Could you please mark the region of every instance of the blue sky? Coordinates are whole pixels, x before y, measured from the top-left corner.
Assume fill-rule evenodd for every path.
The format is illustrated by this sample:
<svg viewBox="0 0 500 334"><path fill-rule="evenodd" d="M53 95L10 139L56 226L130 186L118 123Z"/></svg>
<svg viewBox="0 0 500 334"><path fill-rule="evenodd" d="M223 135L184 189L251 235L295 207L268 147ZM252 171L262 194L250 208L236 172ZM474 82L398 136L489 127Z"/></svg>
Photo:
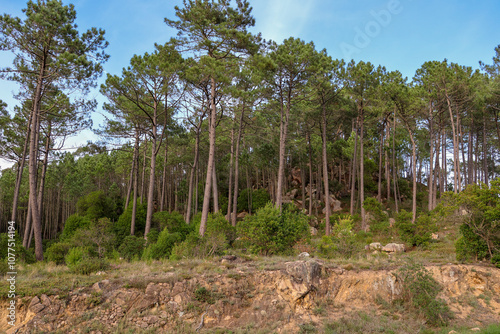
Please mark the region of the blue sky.
<svg viewBox="0 0 500 334"><path fill-rule="evenodd" d="M253 32L261 32L264 38L280 42L291 36L314 42L317 49L326 48L331 57L367 61L385 66L389 70L398 70L410 78L425 61L447 59L453 62L477 68L479 59L491 64L495 46L500 45L500 1L494 0L442 0L438 1L426 0L250 0L256 22ZM175 18L174 5L182 6L182 0L77 0L72 2L77 10L77 23L82 31L94 26L106 30L106 38L110 44L106 51L111 57L104 67L106 72L119 75L122 68L127 66L131 57L136 54L152 51L154 43L164 43L175 35L175 31L166 26L164 18ZM0 13L8 13L15 16L22 16L21 9L27 7L24 0L0 0ZM13 83L0 80L0 99L8 103L10 111L16 102L11 95L18 89ZM67 143L71 146L84 144L87 139L96 140L91 131L87 131ZM96 128L103 118L99 114L104 99L96 91L92 94L101 104L93 117ZM12 59L8 52L0 52L0 67L8 66ZM66 4L71 2L62 0Z"/></svg>

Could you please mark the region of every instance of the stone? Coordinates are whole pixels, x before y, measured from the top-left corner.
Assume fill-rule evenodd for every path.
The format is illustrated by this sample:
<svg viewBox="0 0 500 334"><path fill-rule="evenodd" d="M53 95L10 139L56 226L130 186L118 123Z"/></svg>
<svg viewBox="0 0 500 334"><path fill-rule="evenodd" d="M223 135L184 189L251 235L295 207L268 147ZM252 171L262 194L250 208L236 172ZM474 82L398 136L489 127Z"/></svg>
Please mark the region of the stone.
<svg viewBox="0 0 500 334"><path fill-rule="evenodd" d="M245 211L238 213L237 216L238 219L242 219L246 217L248 214L246 211Z"/></svg>
<svg viewBox="0 0 500 334"><path fill-rule="evenodd" d="M289 194L290 198L294 199L294 197L295 199L299 191L299 189L295 189L297 188L293 189L289 192Z"/></svg>
<svg viewBox="0 0 500 334"><path fill-rule="evenodd" d="M306 252L303 252L299 254L298 257L310 257L310 254Z"/></svg>
<svg viewBox="0 0 500 334"><path fill-rule="evenodd" d="M381 250L382 248L382 244L378 242L372 242L374 243L370 243L369 248L371 250Z"/></svg>
<svg viewBox="0 0 500 334"><path fill-rule="evenodd" d="M314 236L316 236L318 234L318 230L314 227L310 226L310 234Z"/></svg>
<svg viewBox="0 0 500 334"><path fill-rule="evenodd" d="M394 227L395 223L395 219L393 218L389 218L389 224L391 228Z"/></svg>
<svg viewBox="0 0 500 334"><path fill-rule="evenodd" d="M51 305L51 301L50 300L46 294L42 294L41 297L41 303L45 306L49 306Z"/></svg>
<svg viewBox="0 0 500 334"><path fill-rule="evenodd" d="M439 238L439 234L437 233L432 233L431 235L431 239L434 240L438 240Z"/></svg>
<svg viewBox="0 0 500 334"><path fill-rule="evenodd" d="M288 262L286 264L286 272L296 280L309 285L313 284L318 282L321 274L321 265L317 262L313 260L308 261L304 261Z"/></svg>
<svg viewBox="0 0 500 334"><path fill-rule="evenodd" d="M222 259L228 261L233 261L237 260L237 256L231 255L226 255L222 256Z"/></svg>
<svg viewBox="0 0 500 334"><path fill-rule="evenodd" d="M388 244L382 248L382 252L383 251L391 253L400 252L405 252L405 248L404 244L390 243Z"/></svg>

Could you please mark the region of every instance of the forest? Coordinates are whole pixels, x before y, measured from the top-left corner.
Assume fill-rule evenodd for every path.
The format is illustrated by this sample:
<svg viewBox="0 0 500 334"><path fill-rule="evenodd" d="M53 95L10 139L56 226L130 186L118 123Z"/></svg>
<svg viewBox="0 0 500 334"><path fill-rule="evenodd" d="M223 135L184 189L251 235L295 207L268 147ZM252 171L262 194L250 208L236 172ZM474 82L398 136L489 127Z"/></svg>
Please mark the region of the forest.
<svg viewBox="0 0 500 334"><path fill-rule="evenodd" d="M21 87L15 96L20 105L11 108L0 102L0 156L14 164L0 172L0 233L8 232L9 221L15 222L19 251L27 261L48 261L77 265L89 260L82 272L97 270L115 256L131 259L199 257L221 254L231 247L266 255L305 250L351 257L361 243L390 236L413 248L427 245L442 215L466 210L457 246L457 258L489 259L500 264L499 196L500 190L498 161L500 149L500 45L492 53L492 60L480 60L480 70L447 61L425 61L411 79L371 62L336 59L310 42L291 37L278 44L248 30L256 24L248 0L187 0L175 10L176 18L165 18L165 24L177 30L177 37L155 44L153 52L134 56L120 73L106 74L105 83L97 87L97 79L103 75L107 43L104 30L95 27L82 32L76 27L74 6L56 0L28 1L24 19L5 14L0 17L0 50L14 53L14 61L0 71L1 78L17 82ZM101 139L70 152L64 149L65 139L90 126L98 104L87 95L95 87L105 98L106 121L92 127ZM310 232L319 237L313 243Z"/></svg>

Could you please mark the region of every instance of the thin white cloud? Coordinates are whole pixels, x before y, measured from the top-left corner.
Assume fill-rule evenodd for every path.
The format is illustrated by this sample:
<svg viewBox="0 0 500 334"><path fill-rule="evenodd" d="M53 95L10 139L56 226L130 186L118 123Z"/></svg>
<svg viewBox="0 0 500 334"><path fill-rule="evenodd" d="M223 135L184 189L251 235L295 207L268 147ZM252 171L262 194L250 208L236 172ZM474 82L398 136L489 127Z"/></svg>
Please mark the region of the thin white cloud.
<svg viewBox="0 0 500 334"><path fill-rule="evenodd" d="M311 13L316 4L316 0L261 0L252 3L256 20L256 29L261 32L264 39L272 39L279 43L290 36L299 37L310 19L315 18Z"/></svg>

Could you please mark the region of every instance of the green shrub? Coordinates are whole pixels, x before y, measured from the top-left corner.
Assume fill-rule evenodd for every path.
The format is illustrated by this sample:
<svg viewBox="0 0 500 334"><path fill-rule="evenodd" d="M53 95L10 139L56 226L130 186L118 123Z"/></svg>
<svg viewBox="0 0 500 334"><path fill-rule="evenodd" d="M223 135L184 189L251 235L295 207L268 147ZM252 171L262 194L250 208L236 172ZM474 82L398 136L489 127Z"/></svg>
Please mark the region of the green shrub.
<svg viewBox="0 0 500 334"><path fill-rule="evenodd" d="M116 245L120 245L126 236L130 235L131 230L132 210L133 202L131 202L127 208L113 225L113 232L116 236ZM147 212L147 204L140 204L138 201L136 210L135 227L135 236L141 237L145 229Z"/></svg>
<svg viewBox="0 0 500 334"><path fill-rule="evenodd" d="M500 253L497 253L493 255L491 259L492 264L493 264L498 268L500 268Z"/></svg>
<svg viewBox="0 0 500 334"><path fill-rule="evenodd" d="M308 217L299 212L294 212L286 208L281 212L269 202L266 206L258 210L256 214L244 218L246 219L237 226L238 233L241 237L243 245L244 243L252 253L269 255L270 254L287 254L293 251L293 247L297 241L309 235Z"/></svg>
<svg viewBox="0 0 500 334"><path fill-rule="evenodd" d="M60 241L62 242L58 242L54 243L48 247L45 253L45 260L54 262L59 265L60 264L65 264L65 257L68 253L71 247L71 243L64 241Z"/></svg>
<svg viewBox="0 0 500 334"><path fill-rule="evenodd" d="M87 217L81 216L77 214L72 214L74 215L69 216L66 221L64 225L64 228L60 238L62 240L67 240L71 238L75 233L78 229L84 229L89 228L91 224L91 220Z"/></svg>
<svg viewBox="0 0 500 334"><path fill-rule="evenodd" d="M110 255L116 242L116 237L113 232L113 223L107 218L101 218L92 222L89 228L77 230L70 241L73 246L78 247L84 247L88 249L92 256L95 256L101 258Z"/></svg>
<svg viewBox="0 0 500 334"><path fill-rule="evenodd" d="M159 235L157 242L146 247L143 254L143 259L156 259L169 258L173 247L177 243L182 241L181 235L178 233L169 233L168 229L164 229Z"/></svg>
<svg viewBox="0 0 500 334"><path fill-rule="evenodd" d="M199 221L197 222L193 231L188 235L184 241L175 245L170 258L175 260L183 258L204 258L209 256L220 255L227 249L236 238L236 230L224 217L220 212L215 214L209 214L207 221L205 234L202 238L199 234Z"/></svg>
<svg viewBox="0 0 500 334"><path fill-rule="evenodd" d="M248 197L251 192L251 212L255 212L259 209L264 207L270 201L270 197L266 189L260 188L262 189L254 190L245 189L241 191L238 197L238 204L237 208L238 212L245 211L250 213L249 203L249 199Z"/></svg>
<svg viewBox="0 0 500 334"><path fill-rule="evenodd" d="M426 214L420 216L416 219L415 223L412 223L412 213L402 210L397 216L395 225L403 242L411 246L426 246L430 242L432 233L436 231L437 229L436 225L430 215Z"/></svg>
<svg viewBox="0 0 500 334"><path fill-rule="evenodd" d="M94 191L83 197L78 200L77 205L77 211L79 215L84 216L90 219L90 220L95 219L103 218L105 217L114 220L116 220L115 204L111 198L107 197L103 191Z"/></svg>
<svg viewBox="0 0 500 334"><path fill-rule="evenodd" d="M92 257L88 249L83 247L74 247L76 248L71 248L65 258L65 261L71 271L75 273L84 275L88 275L96 271L105 270L108 266L107 262L103 259Z"/></svg>
<svg viewBox="0 0 500 334"><path fill-rule="evenodd" d="M7 272L11 272L7 259L0 259L0 277L1 277L7 274Z"/></svg>
<svg viewBox="0 0 500 334"><path fill-rule="evenodd" d="M163 231L166 227L170 233L179 233L184 241L185 237L194 230L194 225L190 224L186 224L183 216L179 213L175 211L170 213L167 211L163 211L154 213L153 218L153 222L155 227L157 227L159 231Z"/></svg>
<svg viewBox="0 0 500 334"><path fill-rule="evenodd" d="M461 235L455 243L456 256L458 261L481 260L488 257L488 248L486 242L473 232L472 228L466 224L462 224L459 229Z"/></svg>
<svg viewBox="0 0 500 334"><path fill-rule="evenodd" d="M453 315L444 301L436 298L441 289L439 284L425 268L422 264L408 263L399 269L395 274L397 279L401 284L402 289L400 299L406 307L424 317L430 325L437 326L446 326Z"/></svg>
<svg viewBox="0 0 500 334"><path fill-rule="evenodd" d="M145 240L134 235L129 235L124 239L122 243L118 249L120 256L128 261L130 261L135 258L139 259L143 251L144 247Z"/></svg>
<svg viewBox="0 0 500 334"><path fill-rule="evenodd" d="M159 237L159 233L161 233L155 228L151 228L150 232L147 235L147 239L146 246L148 246L151 244L152 244L156 243Z"/></svg>
<svg viewBox="0 0 500 334"><path fill-rule="evenodd" d="M324 256L330 258L337 255L349 258L361 249L360 245L356 240L356 236L353 230L353 218L349 214L344 215L339 215L332 228L332 232L330 236L323 236L318 246L320 253Z"/></svg>

